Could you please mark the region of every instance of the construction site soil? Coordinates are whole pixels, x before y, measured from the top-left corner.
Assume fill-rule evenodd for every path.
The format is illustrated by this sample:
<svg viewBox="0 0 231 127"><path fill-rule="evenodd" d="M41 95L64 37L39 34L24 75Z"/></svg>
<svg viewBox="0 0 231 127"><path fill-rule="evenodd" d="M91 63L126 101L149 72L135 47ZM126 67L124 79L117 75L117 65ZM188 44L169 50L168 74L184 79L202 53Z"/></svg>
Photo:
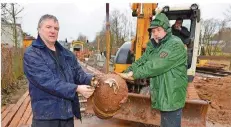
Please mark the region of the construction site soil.
<svg viewBox="0 0 231 127"><path fill-rule="evenodd" d="M231 125L231 76L225 77L206 77L196 76L193 82L194 86L195 87L200 98L204 100L209 100L210 102L209 109L207 115L207 120L213 123L219 122L218 123Z"/></svg>

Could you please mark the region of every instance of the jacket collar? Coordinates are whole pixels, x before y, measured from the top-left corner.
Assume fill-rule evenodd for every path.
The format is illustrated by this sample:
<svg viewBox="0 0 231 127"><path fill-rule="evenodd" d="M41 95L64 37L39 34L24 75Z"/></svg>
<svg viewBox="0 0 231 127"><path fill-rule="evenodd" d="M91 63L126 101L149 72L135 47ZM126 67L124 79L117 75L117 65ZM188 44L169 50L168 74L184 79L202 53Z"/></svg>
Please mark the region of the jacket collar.
<svg viewBox="0 0 231 127"><path fill-rule="evenodd" d="M44 42L38 34L36 41L35 39L32 43L33 48L34 47L44 49L48 49L48 48L45 44ZM55 47L59 49L57 50L61 51L59 52L62 53L66 56L70 56L68 52L65 52L64 48L57 40L55 43Z"/></svg>
<svg viewBox="0 0 231 127"><path fill-rule="evenodd" d="M45 44L43 40L41 39L40 35L38 35L36 40L32 42L32 46L39 48L48 48ZM57 40L55 43L55 45L56 47L60 49L58 50L63 50L63 48L61 44L60 43L59 44Z"/></svg>
<svg viewBox="0 0 231 127"><path fill-rule="evenodd" d="M171 32L168 32L164 38L160 40L160 44L164 44L165 42L169 40L169 39L172 34Z"/></svg>
<svg viewBox="0 0 231 127"><path fill-rule="evenodd" d="M171 32L168 32L164 38L159 40L159 43L156 43L156 42L153 38L151 39L150 40L154 48L158 48L162 45L168 41L172 34Z"/></svg>

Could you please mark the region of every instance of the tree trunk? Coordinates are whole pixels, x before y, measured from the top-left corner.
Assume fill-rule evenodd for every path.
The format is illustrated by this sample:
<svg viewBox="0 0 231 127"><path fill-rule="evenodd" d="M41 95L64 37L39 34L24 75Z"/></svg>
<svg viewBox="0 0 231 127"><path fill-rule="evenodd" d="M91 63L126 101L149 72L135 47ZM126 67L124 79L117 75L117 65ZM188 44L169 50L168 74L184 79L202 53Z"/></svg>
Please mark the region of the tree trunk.
<svg viewBox="0 0 231 127"><path fill-rule="evenodd" d="M13 35L15 46L17 49L18 42L17 38L18 39L17 37L17 32L16 21L16 17L15 10L13 2L11 5L12 7L12 11L13 25Z"/></svg>

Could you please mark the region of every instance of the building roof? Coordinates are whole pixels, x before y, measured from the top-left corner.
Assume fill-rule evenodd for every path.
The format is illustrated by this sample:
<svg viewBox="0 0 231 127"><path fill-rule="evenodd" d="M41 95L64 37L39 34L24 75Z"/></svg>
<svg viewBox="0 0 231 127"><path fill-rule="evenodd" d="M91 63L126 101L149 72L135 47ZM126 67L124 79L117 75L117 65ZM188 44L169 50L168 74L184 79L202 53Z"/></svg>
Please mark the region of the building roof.
<svg viewBox="0 0 231 127"><path fill-rule="evenodd" d="M36 39L32 36L26 36L25 35L24 40L34 40Z"/></svg>

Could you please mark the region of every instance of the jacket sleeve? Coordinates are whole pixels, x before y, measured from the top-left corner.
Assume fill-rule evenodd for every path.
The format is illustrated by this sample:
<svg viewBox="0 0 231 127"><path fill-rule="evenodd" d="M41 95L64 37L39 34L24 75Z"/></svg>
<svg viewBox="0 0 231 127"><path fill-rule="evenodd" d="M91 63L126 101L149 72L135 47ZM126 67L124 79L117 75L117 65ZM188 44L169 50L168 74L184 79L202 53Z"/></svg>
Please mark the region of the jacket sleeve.
<svg viewBox="0 0 231 127"><path fill-rule="evenodd" d="M145 51L141 57L139 59L132 63L132 65L128 67L128 69L123 72L126 72L135 71L135 69L144 64L147 60L147 55L150 49L150 48L148 45Z"/></svg>
<svg viewBox="0 0 231 127"><path fill-rule="evenodd" d="M74 66L71 68L74 69L75 78L74 79L76 84L80 85L84 84L85 85L90 85L92 77L94 76L90 74L88 74L84 71L75 57L73 57Z"/></svg>
<svg viewBox="0 0 231 127"><path fill-rule="evenodd" d="M190 36L190 33L186 27L182 27L182 30L181 28L180 32L183 36L187 38L188 37Z"/></svg>
<svg viewBox="0 0 231 127"><path fill-rule="evenodd" d="M170 46L169 47L161 51L160 52L157 57L152 58L154 59L149 60L143 65L137 68L136 71L133 72L133 75L134 79L138 79L149 78L154 77L166 72L180 64L182 64L186 65L186 61L187 57L186 55L186 51L183 45L179 43L175 44L168 45Z"/></svg>
<svg viewBox="0 0 231 127"><path fill-rule="evenodd" d="M72 83L70 83L63 81L53 74L51 70L48 66L46 62L38 55L32 51L30 52L26 52L24 55L24 72L28 80L36 87L42 90L43 91L55 96L70 100L74 100L74 98L76 94L77 85Z"/></svg>

